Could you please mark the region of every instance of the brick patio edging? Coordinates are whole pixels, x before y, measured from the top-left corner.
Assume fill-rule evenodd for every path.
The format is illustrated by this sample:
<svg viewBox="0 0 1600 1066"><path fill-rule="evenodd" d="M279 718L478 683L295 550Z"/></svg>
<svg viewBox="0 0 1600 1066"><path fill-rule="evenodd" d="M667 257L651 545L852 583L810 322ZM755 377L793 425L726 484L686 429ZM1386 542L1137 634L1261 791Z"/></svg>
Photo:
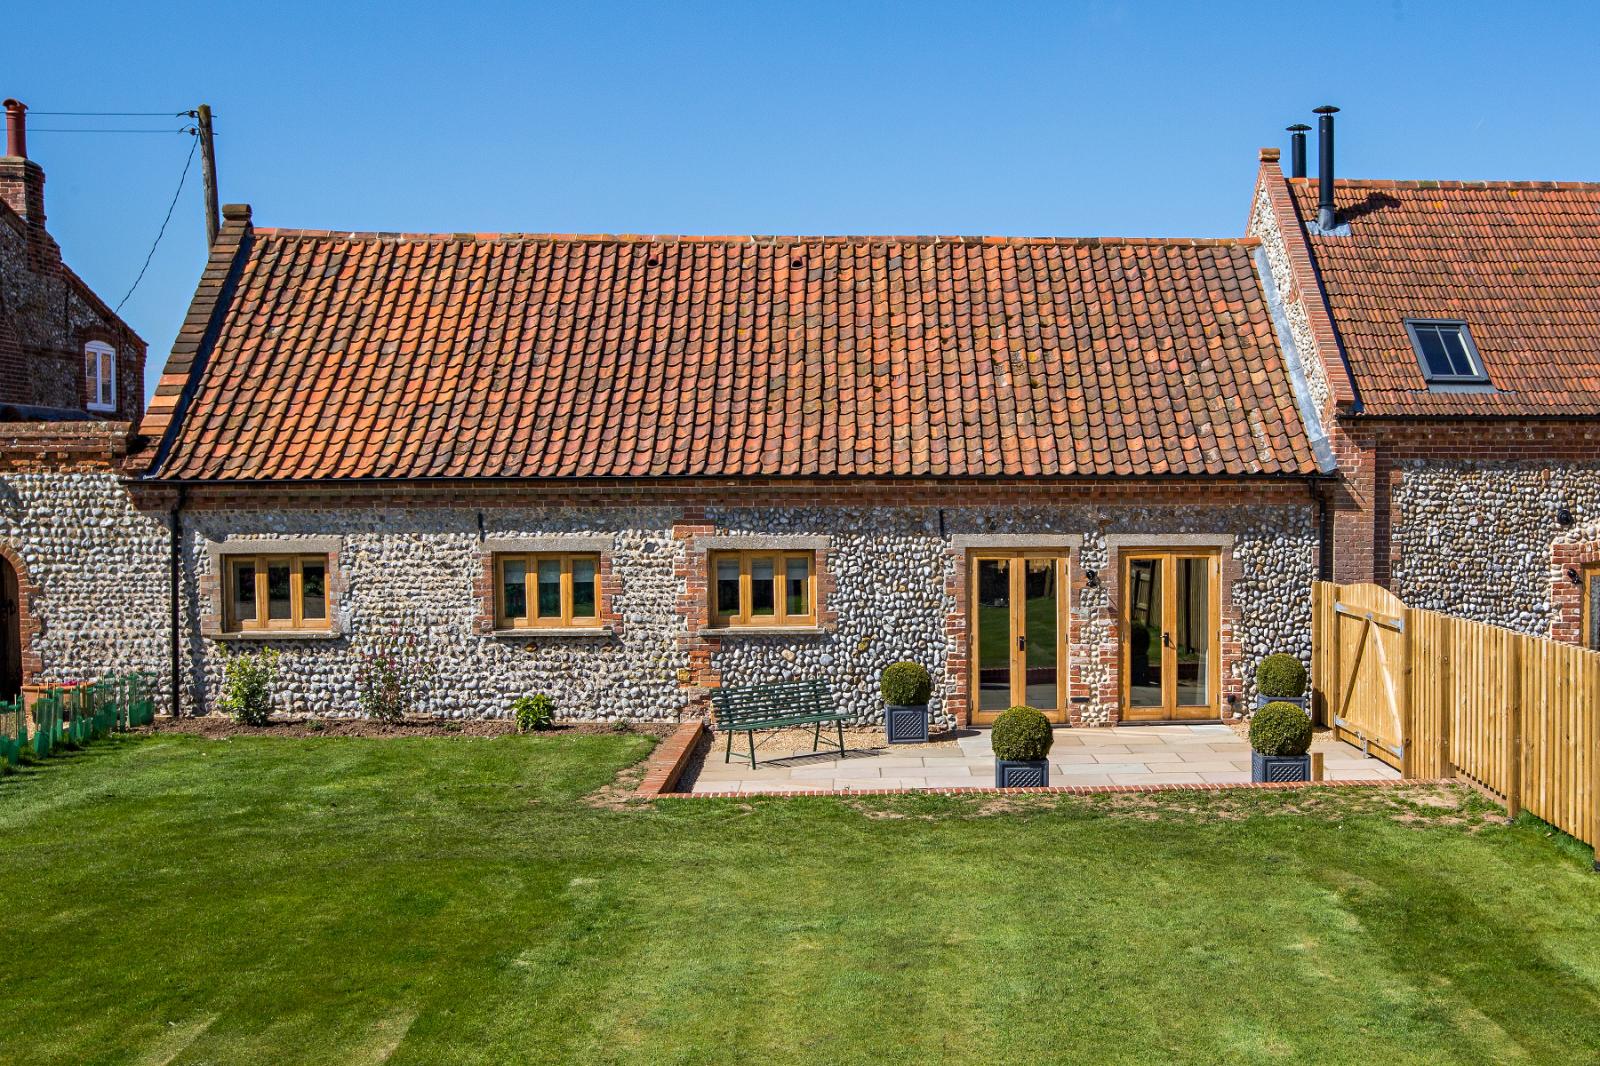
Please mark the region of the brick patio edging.
<svg viewBox="0 0 1600 1066"><path fill-rule="evenodd" d="M800 797L851 797L926 794L943 795L1009 795L1032 794L1057 795L1085 795L1190 791L1219 792L1237 790L1291 790L1320 787L1388 788L1421 785L1464 784L1456 779L1366 779L1360 780L1329 780L1309 782L1213 783L1184 784L1051 786L1006 789L962 786L919 788L696 792L659 792L651 798L720 799L763 797L795 798Z"/></svg>
<svg viewBox="0 0 1600 1066"><path fill-rule="evenodd" d="M704 729L704 721L698 720L681 723L673 733L653 750L647 762L645 775L634 794L641 798L653 798L670 793L688 762Z"/></svg>

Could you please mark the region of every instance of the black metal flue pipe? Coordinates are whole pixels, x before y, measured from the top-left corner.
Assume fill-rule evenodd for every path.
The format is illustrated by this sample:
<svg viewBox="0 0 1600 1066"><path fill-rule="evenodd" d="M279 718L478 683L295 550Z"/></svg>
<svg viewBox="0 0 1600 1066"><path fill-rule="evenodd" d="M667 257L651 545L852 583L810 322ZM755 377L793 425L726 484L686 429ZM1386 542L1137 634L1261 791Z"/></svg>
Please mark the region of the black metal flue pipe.
<svg viewBox="0 0 1600 1066"><path fill-rule="evenodd" d="M1307 175L1307 133L1312 127L1302 123L1298 123L1287 127L1287 131L1291 133L1291 177L1304 179Z"/></svg>
<svg viewBox="0 0 1600 1066"><path fill-rule="evenodd" d="M1339 110L1336 106L1326 105L1313 110L1319 115L1318 129L1319 135L1319 196L1318 219L1319 228L1325 232L1332 230L1337 223L1334 203L1335 185L1334 144L1334 116Z"/></svg>

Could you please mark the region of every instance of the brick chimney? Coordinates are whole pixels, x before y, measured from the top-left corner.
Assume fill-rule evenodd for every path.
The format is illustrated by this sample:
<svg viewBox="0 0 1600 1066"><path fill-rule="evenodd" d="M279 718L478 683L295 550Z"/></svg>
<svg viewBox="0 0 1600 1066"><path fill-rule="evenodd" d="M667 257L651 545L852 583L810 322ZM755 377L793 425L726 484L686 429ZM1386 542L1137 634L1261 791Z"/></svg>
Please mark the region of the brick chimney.
<svg viewBox="0 0 1600 1066"><path fill-rule="evenodd" d="M44 201L44 170L27 156L26 135L26 105L14 99L6 99L3 103L6 114L6 154L0 158L0 198L39 232L43 231L45 222Z"/></svg>

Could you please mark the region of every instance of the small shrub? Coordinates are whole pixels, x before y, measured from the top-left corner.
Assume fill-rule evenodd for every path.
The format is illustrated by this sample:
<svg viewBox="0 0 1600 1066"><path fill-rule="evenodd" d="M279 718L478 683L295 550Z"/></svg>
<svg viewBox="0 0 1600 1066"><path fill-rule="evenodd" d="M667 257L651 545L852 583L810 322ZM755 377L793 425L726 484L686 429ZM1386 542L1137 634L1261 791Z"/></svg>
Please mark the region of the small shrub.
<svg viewBox="0 0 1600 1066"><path fill-rule="evenodd" d="M1305 667L1298 657L1284 653L1276 653L1265 657L1258 664L1256 671L1257 690L1263 695L1270 697L1280 697L1299 698L1305 694L1307 679Z"/></svg>
<svg viewBox="0 0 1600 1066"><path fill-rule="evenodd" d="M1052 747L1053 739L1051 724L1042 712L1028 706L1014 706L997 717L992 728L992 747L997 758L1006 761L1034 761L1044 759Z"/></svg>
<svg viewBox="0 0 1600 1066"><path fill-rule="evenodd" d="M265 648L256 653L242 653L229 656L224 667L223 695L220 704L225 712L242 723L251 726L262 726L269 722L272 711L272 689L276 679L278 652L271 648Z"/></svg>
<svg viewBox="0 0 1600 1066"><path fill-rule="evenodd" d="M880 691L885 704L893 706L918 706L926 704L931 696L932 684L928 671L919 664L911 662L897 662L885 668L880 679Z"/></svg>
<svg viewBox="0 0 1600 1066"><path fill-rule="evenodd" d="M400 722L415 705L436 671L432 660L422 653L414 635L393 630L357 651L357 673L358 703L364 712L378 721L391 724Z"/></svg>
<svg viewBox="0 0 1600 1066"><path fill-rule="evenodd" d="M325 726L322 720L318 719L314 719L309 723L308 728L311 732L320 732L324 730Z"/></svg>
<svg viewBox="0 0 1600 1066"><path fill-rule="evenodd" d="M1312 724L1305 711L1293 704L1285 702L1272 702L1256 712L1251 721L1249 737L1252 748L1265 755L1291 757L1303 756L1310 747L1313 734Z"/></svg>
<svg viewBox="0 0 1600 1066"><path fill-rule="evenodd" d="M555 707L554 701L547 694L538 694L521 696L514 701L512 708L519 732L527 732L547 729L553 724Z"/></svg>
<svg viewBox="0 0 1600 1066"><path fill-rule="evenodd" d="M626 734L632 734L635 730L632 722L625 720L616 720L611 723L611 731L615 733Z"/></svg>

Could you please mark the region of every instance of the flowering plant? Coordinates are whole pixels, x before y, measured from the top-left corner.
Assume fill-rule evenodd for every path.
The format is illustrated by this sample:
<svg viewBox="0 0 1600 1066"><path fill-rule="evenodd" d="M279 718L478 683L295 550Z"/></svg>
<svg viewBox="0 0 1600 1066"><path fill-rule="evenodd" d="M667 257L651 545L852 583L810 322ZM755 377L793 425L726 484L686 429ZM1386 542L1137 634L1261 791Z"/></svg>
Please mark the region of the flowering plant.
<svg viewBox="0 0 1600 1066"><path fill-rule="evenodd" d="M420 651L415 635L396 628L357 651L357 677L358 699L362 711L374 719L387 723L400 722L419 700L436 671L433 662Z"/></svg>

